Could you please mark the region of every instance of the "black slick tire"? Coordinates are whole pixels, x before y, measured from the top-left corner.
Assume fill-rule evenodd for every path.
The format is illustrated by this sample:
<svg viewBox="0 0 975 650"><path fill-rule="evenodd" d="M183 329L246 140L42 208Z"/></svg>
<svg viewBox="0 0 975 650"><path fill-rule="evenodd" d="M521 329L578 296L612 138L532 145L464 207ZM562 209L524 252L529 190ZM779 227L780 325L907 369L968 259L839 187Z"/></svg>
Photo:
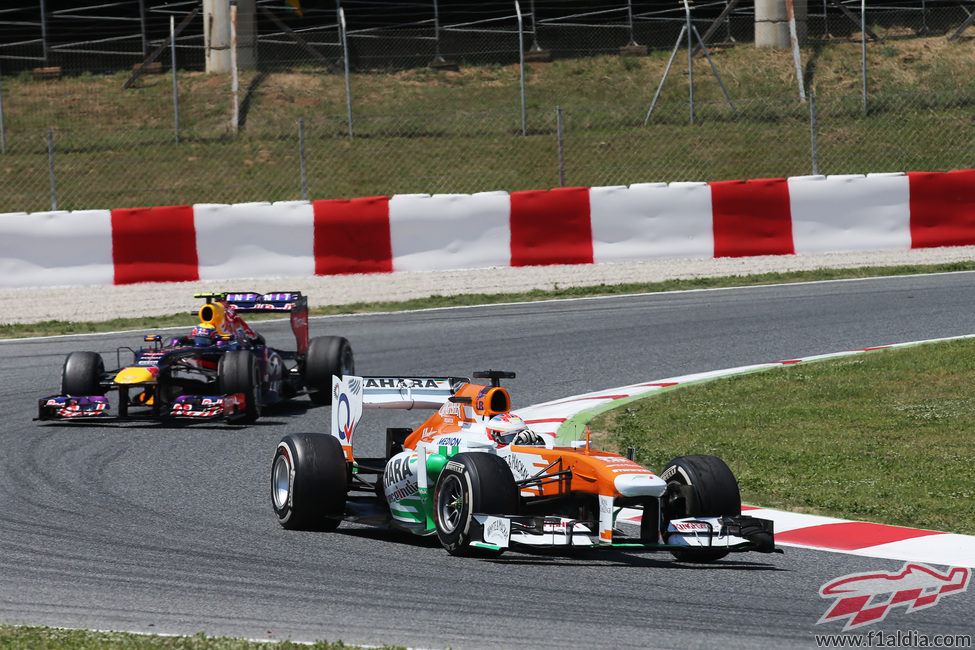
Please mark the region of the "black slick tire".
<svg viewBox="0 0 975 650"><path fill-rule="evenodd" d="M245 423L254 423L261 416L261 396L259 370L257 362L253 354L244 350L232 350L225 353L220 359L217 370L218 390L224 394L232 394L243 393L245 398L245 413L240 419Z"/></svg>
<svg viewBox="0 0 975 650"><path fill-rule="evenodd" d="M437 535L441 544L451 555L466 556L498 556L500 552L470 546L473 513L505 515L517 514L519 493L509 466L501 457L487 453L461 453L452 457L441 472L434 491L434 518Z"/></svg>
<svg viewBox="0 0 975 650"><path fill-rule="evenodd" d="M336 437L326 434L303 433L285 436L278 444L271 466L271 498L272 506L279 522L284 528L294 530L335 530L339 525L345 509L347 493L346 464L340 443Z"/></svg>
<svg viewBox="0 0 975 650"><path fill-rule="evenodd" d="M98 353L87 351L77 351L70 353L66 358L62 370L61 393L65 395L76 396L103 395L105 391L101 388L100 381L104 371L104 363L102 358Z"/></svg>
<svg viewBox="0 0 975 650"><path fill-rule="evenodd" d="M332 376L353 375L355 371L354 364L354 357L351 345L345 337L331 336L314 337L309 343L305 361L304 376L304 382L309 393L310 398L313 403L320 406L326 406L331 404Z"/></svg>
<svg viewBox="0 0 975 650"><path fill-rule="evenodd" d="M668 482L668 501L663 505L667 520L689 517L737 516L741 514L741 503L739 487L732 471L723 460L714 456L704 455L689 455L672 460L660 475ZM673 556L680 561L702 563L713 562L726 556L728 550L703 548L671 549Z"/></svg>

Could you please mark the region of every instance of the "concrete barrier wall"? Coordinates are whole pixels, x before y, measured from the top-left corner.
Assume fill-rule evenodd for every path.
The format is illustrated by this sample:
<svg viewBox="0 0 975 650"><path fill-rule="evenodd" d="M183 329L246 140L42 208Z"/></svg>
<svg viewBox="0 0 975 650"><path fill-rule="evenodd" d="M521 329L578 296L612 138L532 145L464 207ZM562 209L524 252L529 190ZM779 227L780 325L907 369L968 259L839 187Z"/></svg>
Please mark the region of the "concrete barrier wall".
<svg viewBox="0 0 975 650"><path fill-rule="evenodd" d="M0 214L0 286L16 288L20 287L74 285L99 285L114 284L115 278L111 213L107 210Z"/></svg>
<svg viewBox="0 0 975 650"><path fill-rule="evenodd" d="M0 214L0 287L14 288L370 273L408 272L560 264L590 264L653 260L898 250L975 244L975 170L802 177L706 183L646 183L623 186L464 194L423 195L223 205L211 204L128 209Z"/></svg>

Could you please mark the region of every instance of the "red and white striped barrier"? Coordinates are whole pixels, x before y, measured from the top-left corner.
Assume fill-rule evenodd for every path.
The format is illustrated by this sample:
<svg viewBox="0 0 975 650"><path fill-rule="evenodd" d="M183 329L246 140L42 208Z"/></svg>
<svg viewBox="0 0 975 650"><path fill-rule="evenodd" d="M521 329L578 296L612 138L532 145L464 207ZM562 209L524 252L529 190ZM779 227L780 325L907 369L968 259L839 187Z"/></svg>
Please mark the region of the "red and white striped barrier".
<svg viewBox="0 0 975 650"><path fill-rule="evenodd" d="M776 545L802 547L874 557L962 567L975 567L975 536L955 534L812 515L749 506L744 508L751 515L774 520ZM599 414L662 390L668 390L725 377L766 370L783 366L861 354L880 349L913 346L931 342L975 337L969 336L913 342L713 371L641 383L564 398L524 408L517 411L536 432L555 435L558 443L566 445L575 440L585 440L586 424ZM640 512L635 510L625 510L619 515L628 521L639 521Z"/></svg>
<svg viewBox="0 0 975 650"><path fill-rule="evenodd" d="M148 208L0 214L0 288L135 283L464 269L837 252L902 250L975 244L975 170L948 172L922 172L695 183L648 183L625 186L466 194L420 195L225 205L205 204Z"/></svg>

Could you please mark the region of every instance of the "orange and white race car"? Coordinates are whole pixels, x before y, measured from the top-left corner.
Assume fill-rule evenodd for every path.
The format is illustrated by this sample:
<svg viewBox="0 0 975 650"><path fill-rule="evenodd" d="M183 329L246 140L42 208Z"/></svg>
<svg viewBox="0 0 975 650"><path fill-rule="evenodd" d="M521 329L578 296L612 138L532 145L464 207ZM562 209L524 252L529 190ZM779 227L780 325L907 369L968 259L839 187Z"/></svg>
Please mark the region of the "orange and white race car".
<svg viewBox="0 0 975 650"><path fill-rule="evenodd" d="M288 435L278 443L271 465L272 506L281 525L289 529L335 530L343 520L399 528L421 535L435 535L450 554L496 554L515 547L575 547L670 551L678 560L710 562L736 551L775 552L772 521L742 515L738 483L728 466L715 456L695 455L674 459L659 475L621 455L591 448L587 440L559 446L553 434L536 433L511 410L510 396L499 380L516 376L512 372L486 371L473 373L476 379L490 379L490 386L450 377L333 377L331 432ZM357 458L352 443L364 408L408 409L427 408L435 410L417 429L387 429L385 455L381 458ZM618 517L623 508L637 510L641 517Z"/></svg>

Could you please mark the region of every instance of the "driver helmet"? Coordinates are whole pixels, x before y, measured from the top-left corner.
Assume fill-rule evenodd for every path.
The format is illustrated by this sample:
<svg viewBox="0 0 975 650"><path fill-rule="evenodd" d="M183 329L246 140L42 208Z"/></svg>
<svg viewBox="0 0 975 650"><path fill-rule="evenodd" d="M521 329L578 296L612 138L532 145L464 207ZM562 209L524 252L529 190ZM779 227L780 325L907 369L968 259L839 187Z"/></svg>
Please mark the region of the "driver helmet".
<svg viewBox="0 0 975 650"><path fill-rule="evenodd" d="M209 346L214 344L218 337L217 331L213 326L205 325L197 325L193 330L191 334L191 339L194 346L199 347Z"/></svg>
<svg viewBox="0 0 975 650"><path fill-rule="evenodd" d="M509 445L519 434L530 430L528 426L522 418L516 415L509 413L503 413L494 416L489 420L486 426L488 434L498 445L503 446Z"/></svg>

